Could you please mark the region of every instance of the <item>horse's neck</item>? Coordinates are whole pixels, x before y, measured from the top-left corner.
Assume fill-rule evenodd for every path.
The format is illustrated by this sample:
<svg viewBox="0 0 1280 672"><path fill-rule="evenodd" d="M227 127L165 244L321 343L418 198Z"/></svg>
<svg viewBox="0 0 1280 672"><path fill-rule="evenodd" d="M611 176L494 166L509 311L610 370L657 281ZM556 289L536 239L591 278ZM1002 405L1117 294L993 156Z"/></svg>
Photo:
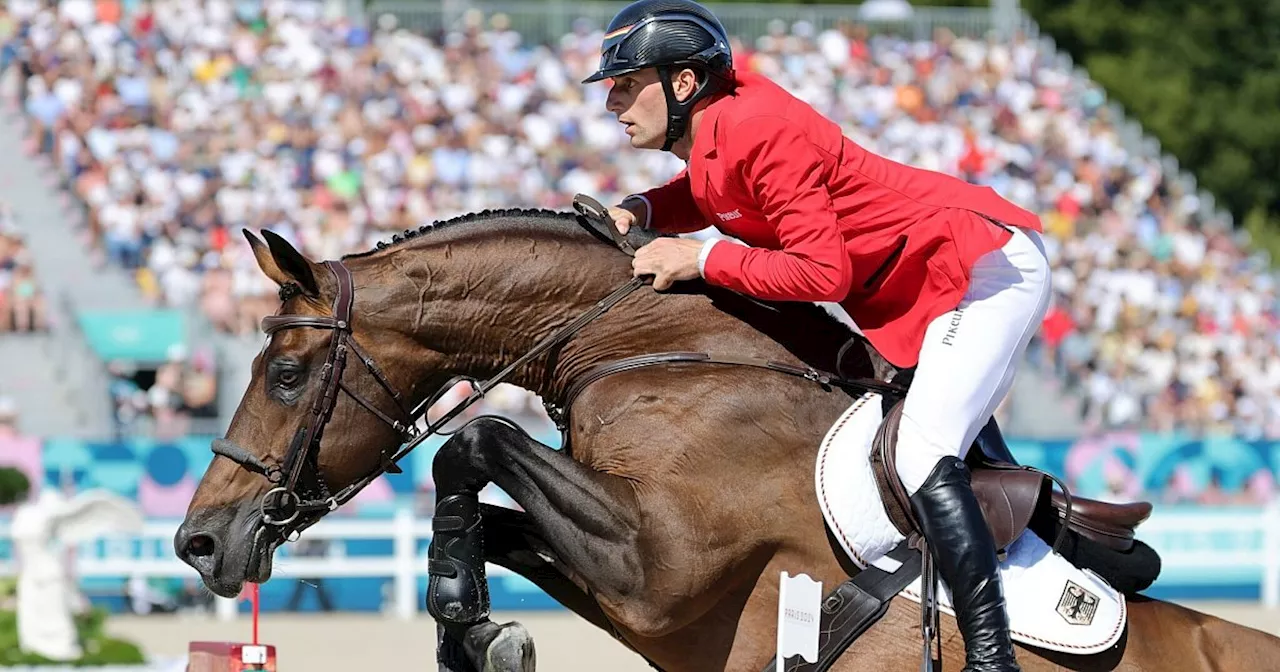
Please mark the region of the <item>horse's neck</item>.
<svg viewBox="0 0 1280 672"><path fill-rule="evenodd" d="M630 261L586 235L554 231L532 233L519 229L497 235L467 232L426 241L379 263L380 275L374 278L394 287L388 300L410 309L401 317L413 326L415 339L433 352L444 354L444 363L431 373L442 376L465 375L487 379L631 279ZM561 346L514 372L508 381L551 400L563 393L571 382L595 366L631 356L666 351L694 351L800 361L822 368L829 367L844 328L792 306L784 313L728 295L713 299L702 295L658 294L644 287L582 329Z"/></svg>
<svg viewBox="0 0 1280 672"><path fill-rule="evenodd" d="M414 331L413 338L433 352L444 354L444 363L434 373L443 377L460 375L487 379L630 280L629 262L591 238L562 236L542 240L514 235L507 241L458 237L389 255L380 279L395 287L391 291L408 310L401 315ZM643 288L575 334L567 343L516 371L506 381L545 396L562 392L568 380L601 362L650 351L662 334L673 342L690 341L680 335L697 331L695 325L677 319L681 306L694 302L693 297L660 297Z"/></svg>

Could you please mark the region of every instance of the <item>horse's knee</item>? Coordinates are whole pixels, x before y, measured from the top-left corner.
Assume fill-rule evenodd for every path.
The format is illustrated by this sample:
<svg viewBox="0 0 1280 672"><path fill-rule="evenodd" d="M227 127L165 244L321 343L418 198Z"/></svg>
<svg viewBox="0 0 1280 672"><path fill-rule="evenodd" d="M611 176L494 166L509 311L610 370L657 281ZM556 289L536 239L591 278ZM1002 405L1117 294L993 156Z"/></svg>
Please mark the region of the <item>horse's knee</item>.
<svg viewBox="0 0 1280 672"><path fill-rule="evenodd" d="M442 444L433 458L433 472L437 479L443 476L447 477L453 473L471 469L474 442L463 440L456 434Z"/></svg>
<svg viewBox="0 0 1280 672"><path fill-rule="evenodd" d="M455 431L438 451L433 461L433 473L438 481L456 479L477 479L486 480L490 472L491 454L509 444L505 439L509 438L512 432L520 432L504 421L493 418L477 418ZM479 483L481 488L486 483Z"/></svg>
<svg viewBox="0 0 1280 672"><path fill-rule="evenodd" d="M486 448L504 446L519 442L517 438L527 438L523 431L516 426L504 420L492 417L482 417L471 421L456 431L450 441L473 452L480 451Z"/></svg>
<svg viewBox="0 0 1280 672"><path fill-rule="evenodd" d="M483 427L479 427L477 421L460 428L439 448L433 459L433 476L437 483L455 483L475 481L474 485L481 488L485 484L483 476L484 467L482 455L485 431Z"/></svg>
<svg viewBox="0 0 1280 672"><path fill-rule="evenodd" d="M451 448L455 450L471 448L482 443L489 431L491 421L487 418L479 418L464 425L452 433L441 449Z"/></svg>

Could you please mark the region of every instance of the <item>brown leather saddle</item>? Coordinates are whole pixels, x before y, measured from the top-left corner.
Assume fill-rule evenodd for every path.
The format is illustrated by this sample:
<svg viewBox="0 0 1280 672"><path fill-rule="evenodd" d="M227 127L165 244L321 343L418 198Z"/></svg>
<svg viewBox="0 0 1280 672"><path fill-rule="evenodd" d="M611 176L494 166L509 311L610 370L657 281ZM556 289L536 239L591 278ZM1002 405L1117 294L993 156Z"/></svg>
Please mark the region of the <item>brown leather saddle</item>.
<svg viewBox="0 0 1280 672"><path fill-rule="evenodd" d="M1062 533L1068 529L1114 550L1126 552L1133 548L1135 528L1149 517L1153 506L1148 502L1115 504L1073 496L1059 480L1040 470L1014 463L993 418L982 431L966 458L972 474L972 486L999 550L1006 549L1027 527L1042 507L1049 507L1048 513L1063 521ZM905 490L896 472L896 440L904 402L897 400L885 417L873 441L871 463L876 482L890 520L903 535L909 538L922 536ZM1055 481L1063 488L1061 492L1052 489Z"/></svg>

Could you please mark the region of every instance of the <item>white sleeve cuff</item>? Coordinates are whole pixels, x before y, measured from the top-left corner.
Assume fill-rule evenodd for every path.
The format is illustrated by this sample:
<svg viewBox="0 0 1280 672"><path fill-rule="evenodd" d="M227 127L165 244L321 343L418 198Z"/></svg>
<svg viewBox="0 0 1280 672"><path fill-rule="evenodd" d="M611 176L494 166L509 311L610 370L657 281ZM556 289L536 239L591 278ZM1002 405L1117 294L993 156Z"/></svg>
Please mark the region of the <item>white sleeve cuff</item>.
<svg viewBox="0 0 1280 672"><path fill-rule="evenodd" d="M698 258L698 267L699 275L705 279L705 268L706 262L712 249L716 243L720 242L720 239L713 239L705 240Z"/></svg>
<svg viewBox="0 0 1280 672"><path fill-rule="evenodd" d="M646 218L642 225L642 229L649 230L653 211L651 201L645 196L641 194L631 194L624 201L632 199L637 199L641 201L645 204L645 210Z"/></svg>

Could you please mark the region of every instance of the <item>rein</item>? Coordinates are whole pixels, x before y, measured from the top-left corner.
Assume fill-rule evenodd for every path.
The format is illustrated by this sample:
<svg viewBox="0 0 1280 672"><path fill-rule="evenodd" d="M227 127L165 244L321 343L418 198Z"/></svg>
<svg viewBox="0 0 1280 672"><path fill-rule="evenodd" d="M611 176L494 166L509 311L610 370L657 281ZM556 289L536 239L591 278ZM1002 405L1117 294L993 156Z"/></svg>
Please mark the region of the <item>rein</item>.
<svg viewBox="0 0 1280 672"><path fill-rule="evenodd" d="M289 328L331 329L329 351L321 373L321 392L312 404L310 419L296 432L282 466L265 464L258 456L226 439L216 439L212 445L213 452L267 478L275 486L262 497L261 523L278 529L282 538L292 540L326 514L340 507L384 473L402 473L397 463L431 437L452 435L441 429L526 364L573 336L647 283L647 278L632 278L491 377L483 381L467 376L456 376L411 410L406 408L402 398L368 354L354 340L351 323L354 293L351 273L341 261L325 261L337 284L332 317L275 315L264 318L261 327L268 336ZM402 444L391 453L384 451L378 468L332 495L317 464L321 441L340 392L345 393L400 434ZM808 380L828 391L836 387L849 392L876 392L889 396L905 395L905 386L864 378L848 378L814 369L759 358L691 352L666 352L625 358L594 367L571 385L560 404L544 403L548 413L568 443L568 414L576 398L591 384L616 373L665 364L712 364L760 368ZM342 382L348 353L354 353L396 404L398 418L384 413ZM465 380L473 385L471 394L434 422L419 431L416 422L456 384ZM614 242L621 251L634 256L634 248L621 237L598 204L596 212L577 200L575 205L587 220L604 218Z"/></svg>

